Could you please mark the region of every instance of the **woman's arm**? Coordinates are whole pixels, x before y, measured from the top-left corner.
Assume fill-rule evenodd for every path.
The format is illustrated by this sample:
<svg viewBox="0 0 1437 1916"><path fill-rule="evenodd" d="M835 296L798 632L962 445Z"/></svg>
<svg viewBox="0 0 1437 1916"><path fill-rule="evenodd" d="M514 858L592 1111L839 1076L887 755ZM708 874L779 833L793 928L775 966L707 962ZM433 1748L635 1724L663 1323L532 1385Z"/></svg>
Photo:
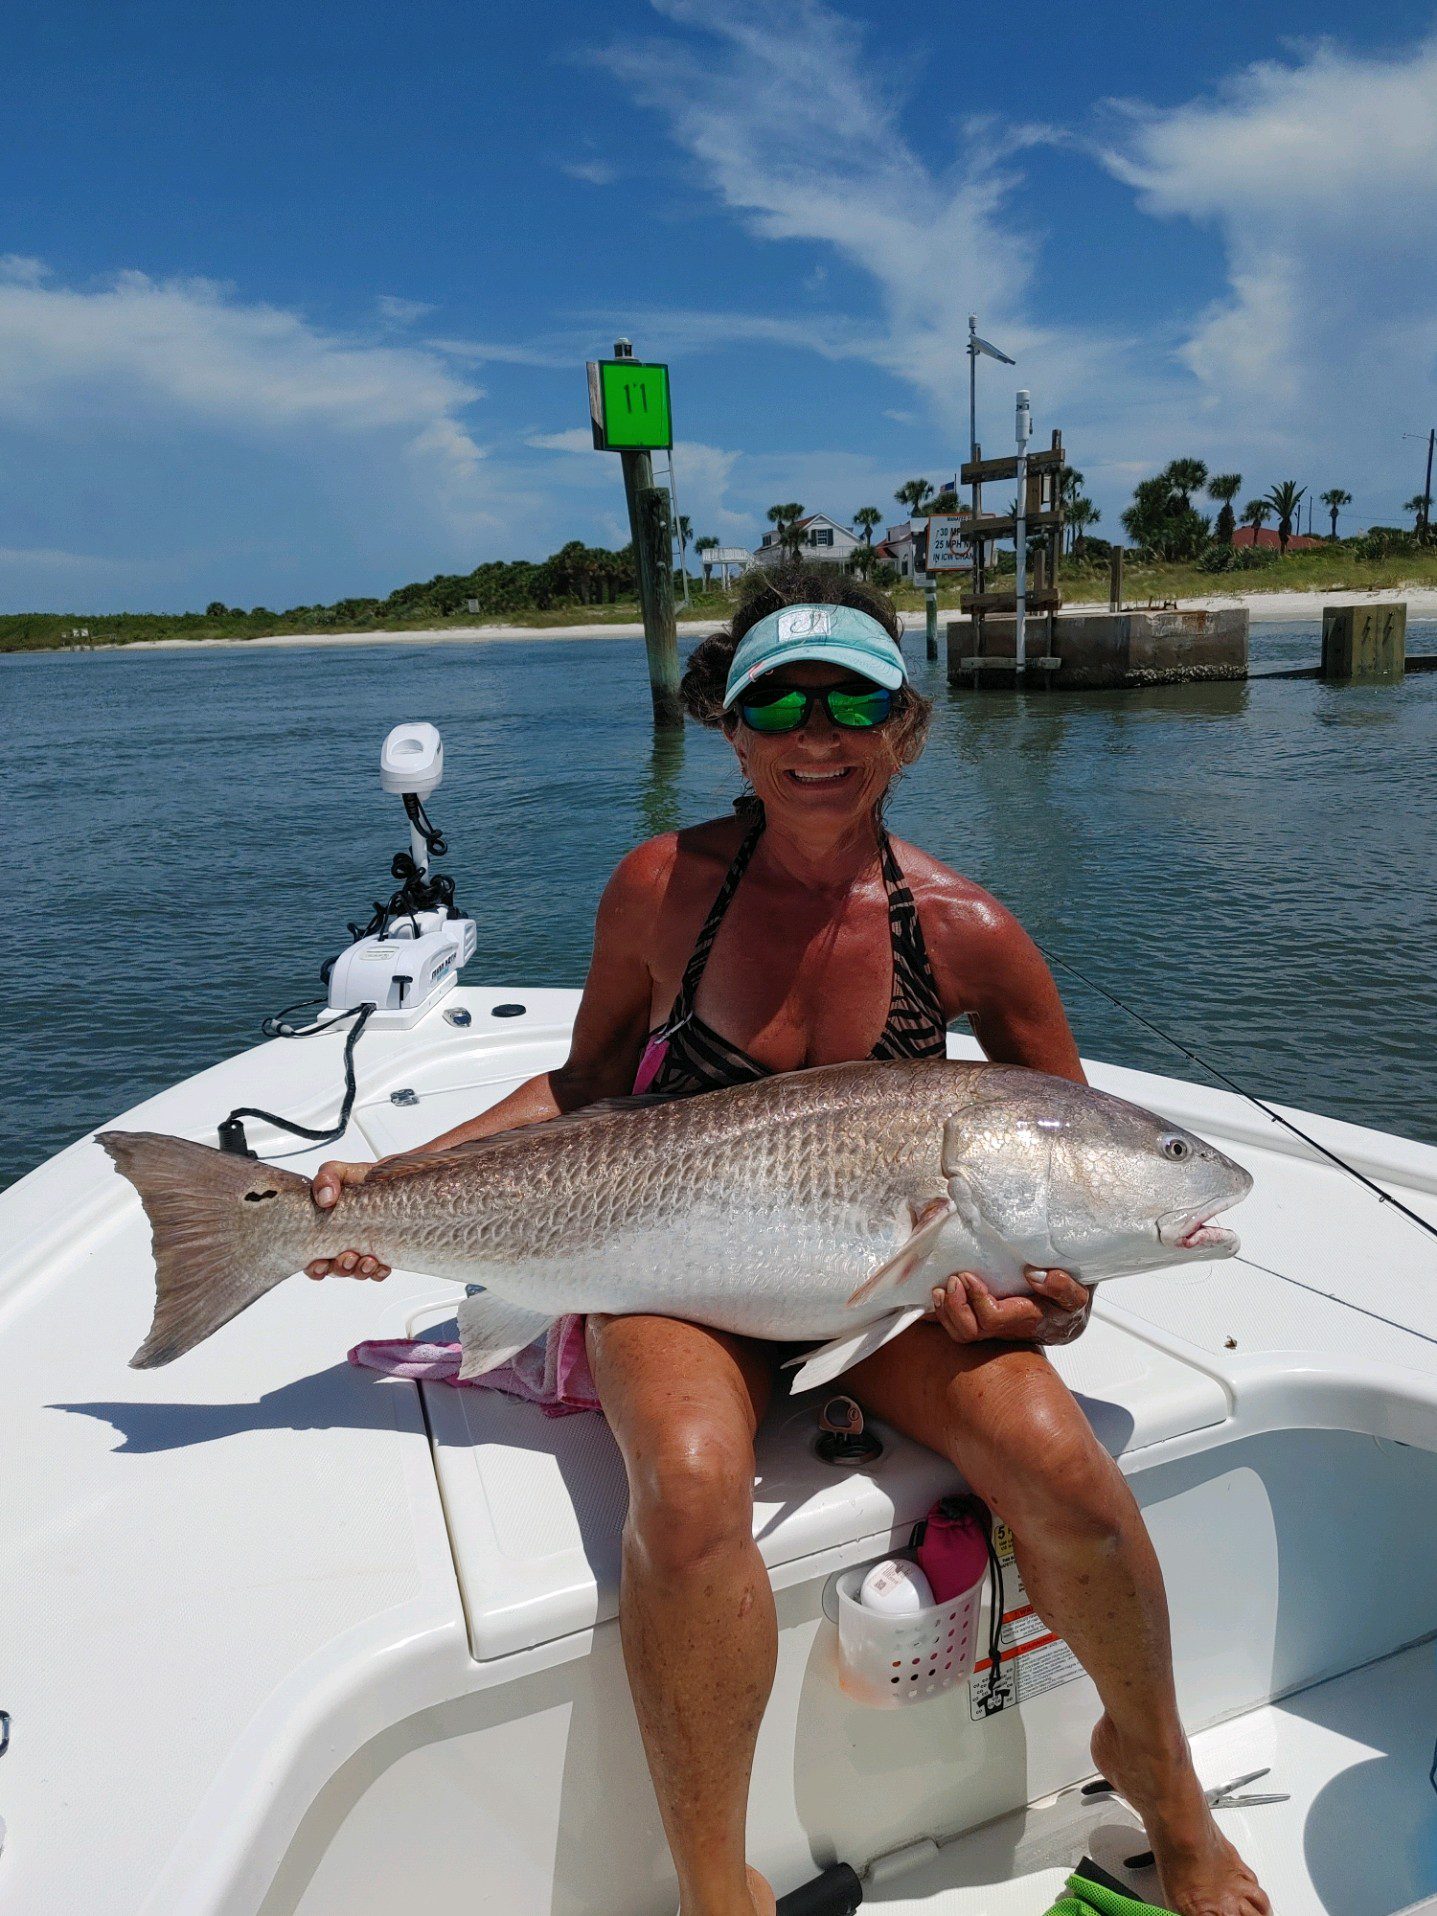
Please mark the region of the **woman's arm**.
<svg viewBox="0 0 1437 1916"><path fill-rule="evenodd" d="M431 1153L549 1118L597 1101L630 1093L648 1029L652 990L649 955L658 906L673 854L671 838L646 842L625 857L607 884L598 909L591 963L575 1021L569 1056L560 1068L531 1077L495 1105L414 1149ZM331 1160L321 1166L312 1183L313 1200L322 1210L332 1207L345 1187L362 1183L374 1165ZM335 1274L378 1278L387 1276L389 1267L353 1251L306 1266L312 1278Z"/></svg>
<svg viewBox="0 0 1437 1916"><path fill-rule="evenodd" d="M951 918L943 969L959 982L959 1000L986 1055L993 1062L1022 1066L1086 1084L1079 1053L1049 967L1036 945L1009 911L975 886ZM990 1339L1050 1344L1071 1342L1087 1325L1093 1294L1066 1271L1028 1272L1031 1295L996 1299L979 1275L955 1272L933 1294L935 1314L956 1342Z"/></svg>

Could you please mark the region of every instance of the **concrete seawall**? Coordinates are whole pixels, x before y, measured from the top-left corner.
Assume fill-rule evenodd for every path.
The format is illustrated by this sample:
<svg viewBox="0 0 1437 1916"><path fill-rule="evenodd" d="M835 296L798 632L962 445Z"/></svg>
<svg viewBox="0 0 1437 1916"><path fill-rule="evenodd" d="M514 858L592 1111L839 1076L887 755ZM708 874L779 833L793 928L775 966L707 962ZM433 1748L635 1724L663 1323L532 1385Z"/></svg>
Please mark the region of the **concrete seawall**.
<svg viewBox="0 0 1437 1916"><path fill-rule="evenodd" d="M1239 680L1247 678L1249 615L1245 608L1214 610L1134 610L1117 613L1086 611L1057 614L1050 636L1046 617L1028 621L1027 656L1057 658L1057 666L1030 666L1024 682L1040 686L1049 681L1054 690L1133 687L1207 680ZM950 683L965 686L1011 684L1015 626L1013 619L984 620L984 659L974 666L974 633L971 619L953 619L947 625L947 666Z"/></svg>

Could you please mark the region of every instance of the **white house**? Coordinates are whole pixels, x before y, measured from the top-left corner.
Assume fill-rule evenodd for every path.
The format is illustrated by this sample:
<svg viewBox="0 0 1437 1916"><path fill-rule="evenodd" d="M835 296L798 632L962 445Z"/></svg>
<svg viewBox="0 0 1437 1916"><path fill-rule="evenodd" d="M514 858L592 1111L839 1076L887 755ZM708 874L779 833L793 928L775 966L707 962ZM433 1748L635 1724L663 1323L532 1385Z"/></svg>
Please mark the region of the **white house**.
<svg viewBox="0 0 1437 1916"><path fill-rule="evenodd" d="M798 555L807 562L844 564L861 542L851 530L824 514L815 513L796 521ZM754 560L761 565L776 565L785 554L778 528L771 528L763 537L760 547L754 552Z"/></svg>
<svg viewBox="0 0 1437 1916"><path fill-rule="evenodd" d="M926 528L926 520L919 519L888 527L883 538L874 546L878 559L894 565L901 579L911 581L918 575L915 560L922 533Z"/></svg>

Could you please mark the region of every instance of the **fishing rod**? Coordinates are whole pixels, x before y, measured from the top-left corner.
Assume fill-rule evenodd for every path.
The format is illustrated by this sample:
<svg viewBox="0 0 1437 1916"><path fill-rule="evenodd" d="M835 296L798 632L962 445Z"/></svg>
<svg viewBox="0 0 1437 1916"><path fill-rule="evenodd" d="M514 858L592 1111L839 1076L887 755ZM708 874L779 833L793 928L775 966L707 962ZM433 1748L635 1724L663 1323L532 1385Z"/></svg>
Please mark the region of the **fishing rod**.
<svg viewBox="0 0 1437 1916"><path fill-rule="evenodd" d="M1437 1227L1395 1197L1337 1153L1312 1136L1141 1012L1128 1005L1095 979L1091 978L1076 965L1045 946L1038 944L1046 959L1076 976L1119 1009L1178 1050L1187 1058L1284 1127L1368 1189L1383 1203L1391 1206L1428 1234L1437 1239Z"/></svg>

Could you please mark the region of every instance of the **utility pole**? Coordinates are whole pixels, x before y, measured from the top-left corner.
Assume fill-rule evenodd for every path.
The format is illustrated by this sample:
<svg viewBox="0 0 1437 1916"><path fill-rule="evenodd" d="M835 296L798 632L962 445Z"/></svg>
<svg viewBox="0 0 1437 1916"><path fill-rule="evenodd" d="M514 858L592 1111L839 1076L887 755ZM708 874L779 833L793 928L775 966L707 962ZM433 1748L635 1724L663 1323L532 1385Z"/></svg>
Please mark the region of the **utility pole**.
<svg viewBox="0 0 1437 1916"><path fill-rule="evenodd" d="M1425 475L1422 496L1422 507L1418 517L1416 530L1420 536L1425 536L1431 529L1432 487L1434 456L1434 447L1437 443L1437 428L1431 428L1426 434L1414 433L1403 433L1403 439L1426 439L1427 449Z"/></svg>
<svg viewBox="0 0 1437 1916"><path fill-rule="evenodd" d="M1020 679L1025 669L1026 657L1026 525L1027 447L1031 432L1030 396L1027 389L1019 389L1016 398L1015 419L1017 452L1016 471L1017 488L1015 534L1016 577L1015 582L1015 667Z"/></svg>

